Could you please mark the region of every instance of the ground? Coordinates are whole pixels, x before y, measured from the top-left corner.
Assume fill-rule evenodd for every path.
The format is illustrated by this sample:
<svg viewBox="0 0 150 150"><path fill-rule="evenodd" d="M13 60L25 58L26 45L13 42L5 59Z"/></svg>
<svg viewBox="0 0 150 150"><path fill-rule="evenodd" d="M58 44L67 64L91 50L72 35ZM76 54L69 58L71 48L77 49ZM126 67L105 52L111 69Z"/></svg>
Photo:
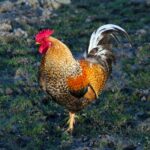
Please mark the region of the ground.
<svg viewBox="0 0 150 150"><path fill-rule="evenodd" d="M73 0L64 5L65 0L61 3L54 1L40 1L36 0L28 1L18 0L4 1L0 1L0 21L0 31L1 35L0 40L0 149L8 150L27 149L44 149L99 150L150 150L150 100L149 93L150 81L149 74L150 66L149 61L150 51L150 19L149 15L150 11L150 3L145 0L95 0L91 1L81 0L77 1ZM97 101L79 113L76 119L75 129L72 136L63 131L66 129L66 120L68 116L68 112L63 108L52 101L47 101L47 97L40 89L38 85L37 76L38 67L42 56L38 52L34 42L34 35L42 28L51 28L55 30L54 36L58 38L67 44L75 55L80 54L88 47L89 38L91 33L100 26L100 25L111 23L119 25L125 29L129 34L131 38L132 47L130 47L126 40L122 39L123 44L114 50L117 60L113 68L113 72L103 92Z"/></svg>

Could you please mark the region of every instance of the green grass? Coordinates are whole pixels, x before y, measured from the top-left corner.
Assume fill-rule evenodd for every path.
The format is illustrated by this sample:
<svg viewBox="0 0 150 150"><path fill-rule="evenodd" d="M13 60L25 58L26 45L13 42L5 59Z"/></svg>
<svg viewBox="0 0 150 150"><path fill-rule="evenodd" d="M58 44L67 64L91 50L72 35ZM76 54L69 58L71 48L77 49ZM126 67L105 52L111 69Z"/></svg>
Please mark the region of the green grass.
<svg viewBox="0 0 150 150"><path fill-rule="evenodd" d="M57 10L55 10L56 15L47 20L42 25L29 26L31 25L21 24L24 29L27 30L31 42L30 44L24 39L15 39L15 42L6 43L3 41L0 46L0 70L1 74L0 79L0 89L4 91L0 94L0 148L13 149L72 149L75 147L82 147L89 146L90 141L96 141L91 147L101 149L108 147L119 150L123 149L123 142L126 141L131 145L137 146L140 144L144 150L148 150L150 147L150 140L148 123L146 123L150 115L150 111L149 109L150 103L148 94L143 93L150 88L150 86L148 54L150 56L148 43L150 40L150 35L147 33L141 36L136 34L137 30L149 25L149 8L142 4L136 6L130 3L130 1L119 0L104 2L92 1L88 2L82 1L74 2L68 6L63 6ZM123 50L125 57L119 58L118 62L121 67L121 71L125 77L112 77L108 82L113 80L112 84L114 89L109 88L105 90L100 97L99 100L80 112L76 121L75 129L72 136L65 133L66 125L66 119L68 116L68 112L54 102L50 101L46 104L41 101L45 98L44 94L37 85L37 75L38 67L36 64L41 60L41 56L37 53L37 49L34 44L33 36L37 33L40 28L53 28L55 32L54 36L64 41L71 49L74 54L83 52L87 48L90 35L94 29L105 23L112 23L120 25L128 31L132 41L133 47L130 51ZM17 69L21 69L18 80L14 80ZM110 140L104 138L105 135L110 136L114 144L114 146ZM13 92L10 94L7 93L8 88L11 88ZM114 70L115 74L120 70ZM141 123L145 123L143 127ZM87 140L83 140L86 136ZM127 55L128 52L132 55Z"/></svg>

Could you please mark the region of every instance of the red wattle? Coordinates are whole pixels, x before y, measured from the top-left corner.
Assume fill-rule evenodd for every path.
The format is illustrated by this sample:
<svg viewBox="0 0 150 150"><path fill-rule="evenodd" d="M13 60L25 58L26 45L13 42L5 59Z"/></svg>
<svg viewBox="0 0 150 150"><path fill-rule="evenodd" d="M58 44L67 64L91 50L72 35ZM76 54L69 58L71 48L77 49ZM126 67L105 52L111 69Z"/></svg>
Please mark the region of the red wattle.
<svg viewBox="0 0 150 150"><path fill-rule="evenodd" d="M39 53L44 54L46 53L51 44L50 42L42 42L42 43L39 48Z"/></svg>

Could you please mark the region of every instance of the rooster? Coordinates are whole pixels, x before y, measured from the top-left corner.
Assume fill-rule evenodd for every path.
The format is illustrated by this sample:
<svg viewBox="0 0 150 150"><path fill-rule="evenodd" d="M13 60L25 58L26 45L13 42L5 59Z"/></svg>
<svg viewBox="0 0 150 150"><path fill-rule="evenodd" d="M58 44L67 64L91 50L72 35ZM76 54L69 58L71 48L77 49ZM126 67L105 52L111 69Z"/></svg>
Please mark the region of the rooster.
<svg viewBox="0 0 150 150"><path fill-rule="evenodd" d="M118 34L123 35L128 39L130 39L126 31L122 28L116 25L111 24L107 24L100 27L92 33L89 44L88 50L84 53L84 57L80 60L76 60L73 56L69 48L63 43L59 40L51 36L55 30L45 29L39 32L35 37L36 44L39 44L39 52L43 55L41 63L39 69L39 83L41 88L57 103L65 107L69 112L69 118L68 122L69 126L67 131L73 131L75 120L75 114L97 99L102 91L111 72L112 68L112 64L115 60L115 56L112 50L112 39L119 41Z"/></svg>

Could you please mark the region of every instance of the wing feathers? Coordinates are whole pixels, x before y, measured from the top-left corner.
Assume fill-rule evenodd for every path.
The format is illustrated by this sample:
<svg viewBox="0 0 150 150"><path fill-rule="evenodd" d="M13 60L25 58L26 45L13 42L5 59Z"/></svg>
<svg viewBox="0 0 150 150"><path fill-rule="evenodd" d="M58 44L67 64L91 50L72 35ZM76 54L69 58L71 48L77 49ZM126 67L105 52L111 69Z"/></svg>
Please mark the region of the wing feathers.
<svg viewBox="0 0 150 150"><path fill-rule="evenodd" d="M88 90L88 86L85 87L78 90L72 90L70 89L69 91L72 96L79 98L83 97L87 92Z"/></svg>
<svg viewBox="0 0 150 150"><path fill-rule="evenodd" d="M82 69L82 74L79 75L74 77L68 77L67 82L68 87L71 94L76 97L81 97L85 96L87 99L92 100L96 99L97 98L99 93L103 88L105 84L107 78L107 74L102 67L98 64L91 64L91 62L84 60L80 60L79 62Z"/></svg>

